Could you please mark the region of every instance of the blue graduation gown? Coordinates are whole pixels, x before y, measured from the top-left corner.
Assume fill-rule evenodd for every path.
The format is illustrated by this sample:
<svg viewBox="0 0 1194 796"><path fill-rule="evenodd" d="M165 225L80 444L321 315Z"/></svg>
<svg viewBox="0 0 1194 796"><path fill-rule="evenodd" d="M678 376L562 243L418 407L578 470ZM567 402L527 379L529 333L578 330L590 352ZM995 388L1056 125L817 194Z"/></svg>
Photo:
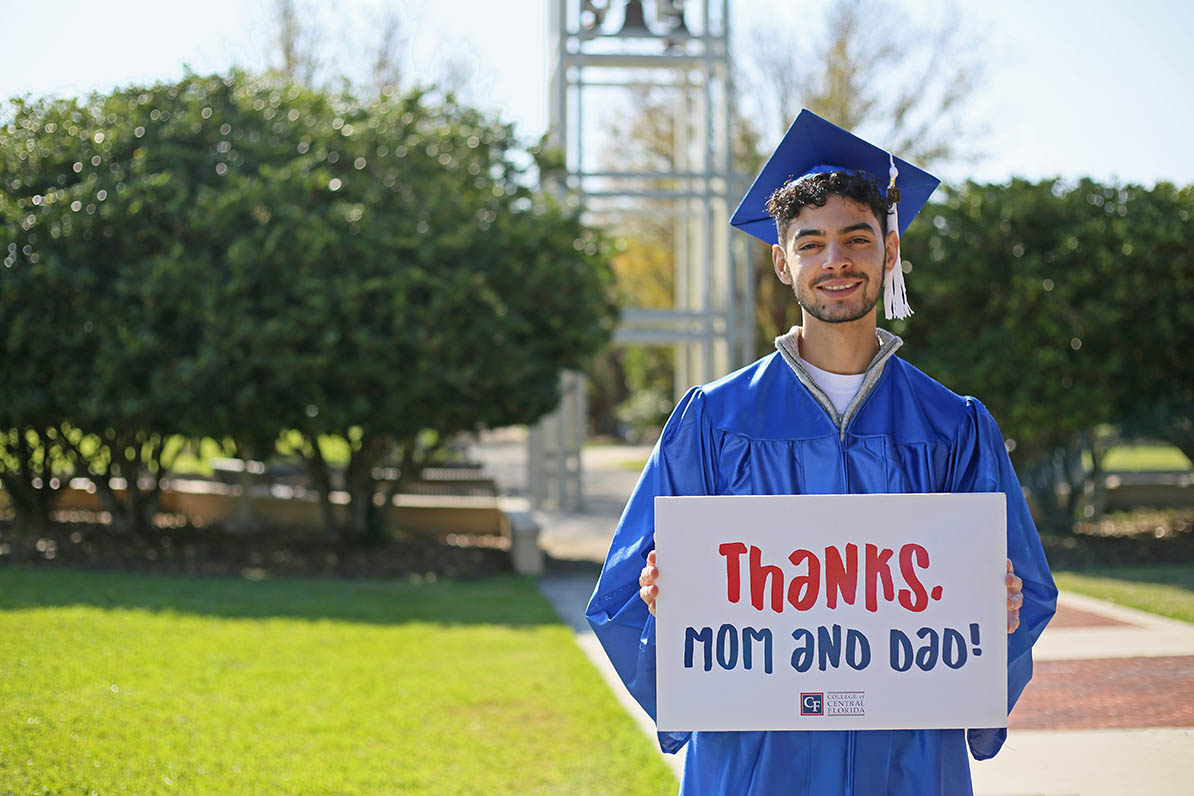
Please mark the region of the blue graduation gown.
<svg viewBox="0 0 1194 796"><path fill-rule="evenodd" d="M1008 711L1012 708L1032 674L1031 648L1055 610L1057 593L1037 533L995 421L978 400L957 395L894 355L842 430L778 352L716 382L690 390L674 410L625 509L587 611L587 618L628 690L654 719L656 702L655 621L638 595L638 576L653 545L655 495L845 494L1003 491L1007 496L1007 550L1025 592L1019 628L1008 637ZM995 756L1006 736L1006 729L658 733L665 753L688 745L681 796L803 794L822 796L841 794L919 796L972 794L967 748L977 760Z"/></svg>

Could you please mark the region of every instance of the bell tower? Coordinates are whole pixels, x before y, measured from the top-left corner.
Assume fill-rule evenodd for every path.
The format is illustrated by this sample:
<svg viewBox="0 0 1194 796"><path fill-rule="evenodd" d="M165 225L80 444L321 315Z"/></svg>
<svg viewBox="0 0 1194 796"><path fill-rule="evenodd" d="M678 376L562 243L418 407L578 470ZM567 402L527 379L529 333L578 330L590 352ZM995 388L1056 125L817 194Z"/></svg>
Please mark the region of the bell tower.
<svg viewBox="0 0 1194 796"><path fill-rule="evenodd" d="M616 342L674 347L676 398L691 385L707 382L754 359L753 292L745 241L732 237L728 221L745 186L732 167L729 0L548 0L550 36L549 144L564 154L566 168L562 190L580 198L589 221L618 235L620 220L649 218L667 233L672 259L670 306L626 307L615 336ZM584 380L571 374L565 378L565 397L559 410L533 430L529 452L528 488L537 506L546 500L562 507L578 507L582 496L580 458L584 416ZM645 170L610 158L609 117L627 107L635 92L649 92L666 115L662 129L669 130L671 140L652 142L666 166Z"/></svg>

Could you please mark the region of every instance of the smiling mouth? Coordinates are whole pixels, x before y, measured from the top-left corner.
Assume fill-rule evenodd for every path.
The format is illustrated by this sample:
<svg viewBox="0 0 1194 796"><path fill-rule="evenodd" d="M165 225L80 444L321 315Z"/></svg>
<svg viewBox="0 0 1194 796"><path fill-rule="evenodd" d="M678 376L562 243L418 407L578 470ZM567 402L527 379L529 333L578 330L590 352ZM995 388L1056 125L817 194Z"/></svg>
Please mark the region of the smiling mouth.
<svg viewBox="0 0 1194 796"><path fill-rule="evenodd" d="M862 280L846 283L822 284L817 286L817 288L831 294L839 294L843 295L850 292L862 284Z"/></svg>

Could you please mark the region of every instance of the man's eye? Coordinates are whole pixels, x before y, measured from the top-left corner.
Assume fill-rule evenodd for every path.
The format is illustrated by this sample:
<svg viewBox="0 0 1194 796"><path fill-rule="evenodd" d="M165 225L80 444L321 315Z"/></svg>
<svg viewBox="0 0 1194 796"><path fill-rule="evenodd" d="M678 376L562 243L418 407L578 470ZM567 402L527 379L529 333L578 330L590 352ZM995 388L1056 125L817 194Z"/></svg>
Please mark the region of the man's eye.
<svg viewBox="0 0 1194 796"><path fill-rule="evenodd" d="M808 251L818 247L821 245L818 243L810 243L812 242L800 245L798 248L799 251Z"/></svg>
<svg viewBox="0 0 1194 796"><path fill-rule="evenodd" d="M859 243L870 243L870 238L859 236L852 239L852 242Z"/></svg>

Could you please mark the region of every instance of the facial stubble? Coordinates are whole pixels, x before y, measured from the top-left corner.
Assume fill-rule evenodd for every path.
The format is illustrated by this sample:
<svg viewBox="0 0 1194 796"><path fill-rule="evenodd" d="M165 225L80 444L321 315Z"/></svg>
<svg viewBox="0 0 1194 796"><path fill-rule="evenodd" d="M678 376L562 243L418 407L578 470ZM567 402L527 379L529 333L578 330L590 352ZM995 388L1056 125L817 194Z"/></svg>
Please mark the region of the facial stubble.
<svg viewBox="0 0 1194 796"><path fill-rule="evenodd" d="M830 312L831 304L827 303L823 306L818 306L815 293L817 284L839 278L833 275L827 276L815 282L810 287L807 295L794 275L791 282L795 299L802 310L818 320L828 323L847 323L856 321L864 317L876 307L881 292L877 290L871 298L866 295L870 280L869 274L861 272L854 275L862 280L861 289L863 301L856 311L851 311L849 307L840 308L847 314L838 316ZM885 245L883 263L886 264L886 247Z"/></svg>

